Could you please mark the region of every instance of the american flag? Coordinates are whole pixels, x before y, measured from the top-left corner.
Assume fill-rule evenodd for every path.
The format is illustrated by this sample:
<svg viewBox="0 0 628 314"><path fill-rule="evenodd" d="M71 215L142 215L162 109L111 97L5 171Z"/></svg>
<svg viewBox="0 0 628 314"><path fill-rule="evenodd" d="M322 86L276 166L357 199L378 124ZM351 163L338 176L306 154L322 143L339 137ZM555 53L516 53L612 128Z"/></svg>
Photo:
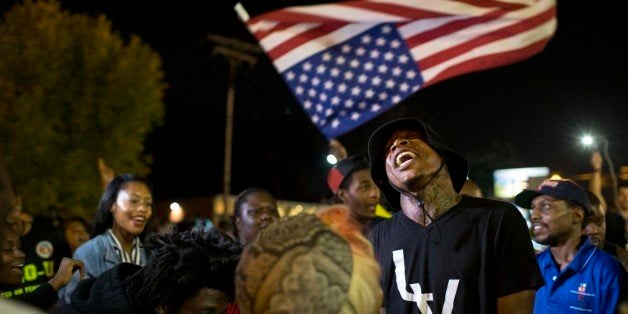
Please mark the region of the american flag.
<svg viewBox="0 0 628 314"><path fill-rule="evenodd" d="M556 28L556 0L458 0L380 0L376 1L351 1L329 4L289 7L257 16L247 20L247 26L266 52L312 121L328 139L337 137L359 126L400 102L420 89L453 76L509 64L529 57L543 50Z"/></svg>

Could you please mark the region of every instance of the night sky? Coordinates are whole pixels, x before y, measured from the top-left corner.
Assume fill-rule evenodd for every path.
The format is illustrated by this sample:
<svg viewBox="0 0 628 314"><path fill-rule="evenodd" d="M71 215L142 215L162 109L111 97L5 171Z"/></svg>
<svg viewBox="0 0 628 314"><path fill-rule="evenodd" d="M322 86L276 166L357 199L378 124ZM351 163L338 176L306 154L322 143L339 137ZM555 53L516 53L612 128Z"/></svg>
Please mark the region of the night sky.
<svg viewBox="0 0 628 314"><path fill-rule="evenodd" d="M563 0L558 3L558 30L543 52L516 64L450 79L429 87L379 117L339 138L351 153L365 154L368 137L377 126L390 119L403 116L414 116L426 120L450 146L471 160L471 178L487 186L492 178L486 168L546 166L566 177L589 171L588 154L578 143L578 138L585 130L605 135L610 140L610 154L617 168L628 163L628 48L623 47L628 27L620 2L595 3ZM212 53L213 44L205 39L207 34L218 34L257 44L238 20L229 1L169 1L62 1L64 8L77 12L105 14L113 23L115 29L125 36L137 34L161 55L169 87L166 93L167 112L164 124L146 139L146 150L154 159L150 176L155 186L155 196L158 200L218 194L222 192L225 113L227 85L227 60ZM317 202L330 196L325 184L327 143L302 110L265 55L257 55L257 64L253 67L242 64L238 69L234 125L232 193L236 193L249 186L261 186L269 189L281 199ZM257 1L242 2L251 15L283 6L305 3L296 1L264 1L264 7ZM12 1L2 1L2 9L6 9Z"/></svg>

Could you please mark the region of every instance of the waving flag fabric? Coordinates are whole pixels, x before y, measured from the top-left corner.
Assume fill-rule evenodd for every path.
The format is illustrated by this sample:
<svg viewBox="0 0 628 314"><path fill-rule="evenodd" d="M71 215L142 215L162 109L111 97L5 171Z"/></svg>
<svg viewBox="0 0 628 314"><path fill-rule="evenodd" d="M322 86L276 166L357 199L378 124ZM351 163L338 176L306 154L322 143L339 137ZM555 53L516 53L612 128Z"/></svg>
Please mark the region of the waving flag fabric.
<svg viewBox="0 0 628 314"><path fill-rule="evenodd" d="M420 89L450 77L516 62L540 52L554 33L556 26L556 13L555 0L506 0L502 1L482 0L381 0L377 1L352 1L318 5L289 7L250 18L246 25L269 56L312 121L329 140L344 134L387 110Z"/></svg>

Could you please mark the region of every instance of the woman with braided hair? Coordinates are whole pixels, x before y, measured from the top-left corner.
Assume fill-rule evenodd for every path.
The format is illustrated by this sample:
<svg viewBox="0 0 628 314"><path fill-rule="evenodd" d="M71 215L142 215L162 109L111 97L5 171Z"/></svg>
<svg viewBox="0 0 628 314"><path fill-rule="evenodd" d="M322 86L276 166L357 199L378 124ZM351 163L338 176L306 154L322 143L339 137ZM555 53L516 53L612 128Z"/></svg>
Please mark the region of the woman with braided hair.
<svg viewBox="0 0 628 314"><path fill-rule="evenodd" d="M349 210L345 205L334 205L329 208L313 214L301 214L280 219L259 232L257 236L245 249L236 271L236 297L240 313L348 313L372 314L379 313L382 297L382 292L379 283L380 267L374 257L372 247L356 223L350 219Z"/></svg>

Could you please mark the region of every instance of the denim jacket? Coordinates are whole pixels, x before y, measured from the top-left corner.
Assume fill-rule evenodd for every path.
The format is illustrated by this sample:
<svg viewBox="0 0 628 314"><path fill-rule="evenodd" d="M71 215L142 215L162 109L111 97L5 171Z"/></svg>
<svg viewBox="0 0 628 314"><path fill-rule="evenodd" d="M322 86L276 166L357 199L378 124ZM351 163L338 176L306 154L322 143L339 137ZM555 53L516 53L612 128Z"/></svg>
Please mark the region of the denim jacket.
<svg viewBox="0 0 628 314"><path fill-rule="evenodd" d="M73 258L80 260L84 263L85 279L93 277L97 277L106 270L111 268L122 261L118 254L114 243L112 242L108 232L104 232L81 245L74 253ZM70 303L70 297L72 293L79 281L80 276L79 272L75 272L70 282L64 288L59 290L59 297L62 303ZM147 255L146 250L142 247L140 252L141 254L141 266L146 265Z"/></svg>

